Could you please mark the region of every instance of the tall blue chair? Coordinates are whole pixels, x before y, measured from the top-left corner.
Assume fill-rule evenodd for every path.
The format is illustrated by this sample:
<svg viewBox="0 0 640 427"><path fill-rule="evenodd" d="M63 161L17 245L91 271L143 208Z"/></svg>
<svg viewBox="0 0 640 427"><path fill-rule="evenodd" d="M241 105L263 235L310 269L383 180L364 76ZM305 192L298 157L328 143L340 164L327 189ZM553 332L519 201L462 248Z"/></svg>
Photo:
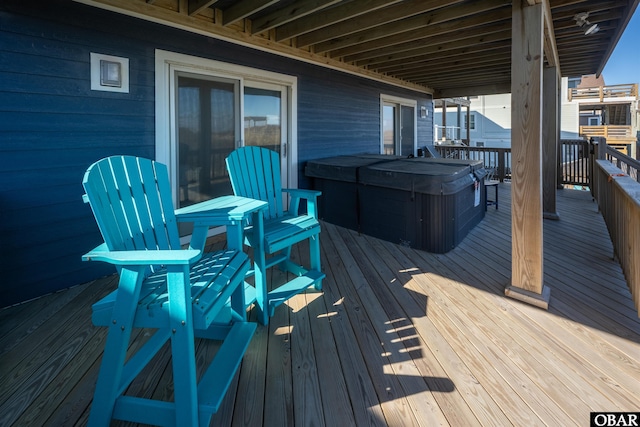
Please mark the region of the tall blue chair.
<svg viewBox="0 0 640 427"><path fill-rule="evenodd" d="M243 252L232 249L210 253L194 249L181 249L166 165L149 160L126 156L105 158L91 165L84 177L85 199L90 205L105 242L82 257L85 261L103 261L114 264L119 274L119 283L116 290L93 305L92 319L95 325L107 327L108 332L88 425L109 426L111 418L149 424L184 426L208 425L212 414L217 411L257 326L246 321L244 305L244 279L251 262ZM174 389L174 402L154 400L125 395L127 387L168 341L170 341ZM223 341L215 357L197 384L194 338L214 339ZM156 331L143 347L126 357L133 328L149 328Z"/></svg>
<svg viewBox="0 0 640 427"><path fill-rule="evenodd" d="M260 311L259 320L264 324L268 324L268 318L273 315L275 308L293 296L312 286L321 291L324 275L321 271L319 236L321 229L317 216L316 198L322 193L317 191L298 189L283 189L281 183L280 155L276 152L265 148L253 146L247 146L235 150L225 159L235 195L264 201L268 203L268 209L264 213L264 223L262 228L255 227L251 224L245 228L246 243L254 249L254 267L256 292L255 301ZM275 289L268 291L266 281L266 270L274 266L293 274L293 279ZM291 246L309 239L310 264L308 268L291 261ZM283 209L283 191L291 196L288 210ZM306 213L299 214L301 200L306 201Z"/></svg>

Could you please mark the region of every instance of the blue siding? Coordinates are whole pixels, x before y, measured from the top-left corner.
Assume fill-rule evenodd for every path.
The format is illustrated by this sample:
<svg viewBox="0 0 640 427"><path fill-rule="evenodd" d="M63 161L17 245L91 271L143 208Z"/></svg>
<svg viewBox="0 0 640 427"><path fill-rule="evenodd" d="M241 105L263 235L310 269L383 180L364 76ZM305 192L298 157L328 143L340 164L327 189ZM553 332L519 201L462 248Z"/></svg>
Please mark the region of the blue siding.
<svg viewBox="0 0 640 427"><path fill-rule="evenodd" d="M298 76L298 144L300 187L309 185L302 171L307 160L331 155L379 151L380 93L418 100L418 105L427 105L430 112L428 119L418 119L419 146L432 140L432 110L430 96L261 52L86 6L67 0L32 2L5 0L0 5L0 175L0 273L4 279L0 285L0 306L9 305L87 281L101 275L112 273L114 269L100 263L82 263L79 256L102 241L87 205L83 205L81 181L85 170L95 160L112 154L126 154L155 158L154 54L157 48ZM130 94L90 91L90 52L126 57L130 59Z"/></svg>

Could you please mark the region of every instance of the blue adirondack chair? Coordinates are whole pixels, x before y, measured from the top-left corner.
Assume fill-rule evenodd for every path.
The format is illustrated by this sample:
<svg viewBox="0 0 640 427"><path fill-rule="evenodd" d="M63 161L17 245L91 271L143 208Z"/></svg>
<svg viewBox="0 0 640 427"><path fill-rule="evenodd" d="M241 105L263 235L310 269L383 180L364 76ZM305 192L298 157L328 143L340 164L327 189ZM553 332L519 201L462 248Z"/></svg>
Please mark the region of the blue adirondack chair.
<svg viewBox="0 0 640 427"><path fill-rule="evenodd" d="M247 322L244 301L244 278L250 266L249 257L236 249L207 253L194 249L181 249L166 165L149 160L126 156L106 158L95 163L87 170L83 182L86 193L84 197L91 207L105 242L84 256L84 260L104 261L115 265L119 274L119 284L115 291L93 305L92 319L95 325L109 328L88 425L108 426L112 418L149 424L182 426L209 425L211 415L216 412L255 331L256 324ZM169 402L124 395L128 386L168 340L170 341L174 388L174 402ZM221 346L198 384L197 379L194 338L221 339ZM156 331L143 347L127 358L129 343L134 328L149 328ZM241 300L232 305L230 300ZM243 307L240 312L232 307Z"/></svg>
<svg viewBox="0 0 640 427"><path fill-rule="evenodd" d="M260 229L251 225L245 228L246 243L254 249L254 268L256 292L255 301L260 311L259 319L261 323L267 324L276 307L288 299L312 286L321 291L323 275L321 270L319 236L321 228L317 218L317 210L316 199L321 193L317 191L298 189L283 189L281 185L280 157L277 152L264 148L253 146L247 146L235 150L225 159L235 195L264 201L268 203L268 209L264 213L263 234ZM268 291L265 270L276 265L283 270L294 274L294 278L276 289ZM306 268L291 261L291 247L309 238L310 260L310 267ZM288 192L291 197L288 211L283 209L283 192ZM300 200L306 200L306 214L299 214Z"/></svg>

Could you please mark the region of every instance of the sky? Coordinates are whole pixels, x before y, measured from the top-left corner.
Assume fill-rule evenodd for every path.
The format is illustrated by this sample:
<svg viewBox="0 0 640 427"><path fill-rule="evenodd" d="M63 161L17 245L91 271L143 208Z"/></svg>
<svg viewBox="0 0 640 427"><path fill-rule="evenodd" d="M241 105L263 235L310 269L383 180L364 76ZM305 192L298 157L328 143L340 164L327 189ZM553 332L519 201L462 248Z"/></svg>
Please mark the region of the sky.
<svg viewBox="0 0 640 427"><path fill-rule="evenodd" d="M606 85L610 85L640 83L640 53L638 52L640 48L640 7L638 7L606 64L602 74Z"/></svg>

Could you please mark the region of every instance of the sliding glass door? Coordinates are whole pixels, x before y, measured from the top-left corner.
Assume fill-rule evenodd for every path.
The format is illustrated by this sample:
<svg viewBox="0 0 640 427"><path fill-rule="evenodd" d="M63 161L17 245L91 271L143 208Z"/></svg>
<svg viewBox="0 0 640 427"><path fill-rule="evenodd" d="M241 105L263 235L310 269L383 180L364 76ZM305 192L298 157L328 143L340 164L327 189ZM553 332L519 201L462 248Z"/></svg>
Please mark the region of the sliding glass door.
<svg viewBox="0 0 640 427"><path fill-rule="evenodd" d="M247 145L263 146L280 153L283 186L296 188L297 180L296 111L297 79L293 76L156 49L155 85L156 89L156 160L168 165L175 206L182 207L224 195L233 194L226 168L225 159L235 148ZM180 235L185 236L191 231L182 226Z"/></svg>
<svg viewBox="0 0 640 427"><path fill-rule="evenodd" d="M178 200L180 207L232 193L231 185L226 170L225 159L236 147L247 145L264 147L280 153L282 162L283 182L287 182L286 150L287 146L287 88L276 85L245 81L217 78L187 73L177 73L176 115L177 133L176 141L177 153Z"/></svg>
<svg viewBox="0 0 640 427"><path fill-rule="evenodd" d="M398 155L402 156L415 155L416 147L416 105L415 101L389 97L382 97L381 101L382 107L381 112L382 118L381 133L382 131L381 152L388 155Z"/></svg>

